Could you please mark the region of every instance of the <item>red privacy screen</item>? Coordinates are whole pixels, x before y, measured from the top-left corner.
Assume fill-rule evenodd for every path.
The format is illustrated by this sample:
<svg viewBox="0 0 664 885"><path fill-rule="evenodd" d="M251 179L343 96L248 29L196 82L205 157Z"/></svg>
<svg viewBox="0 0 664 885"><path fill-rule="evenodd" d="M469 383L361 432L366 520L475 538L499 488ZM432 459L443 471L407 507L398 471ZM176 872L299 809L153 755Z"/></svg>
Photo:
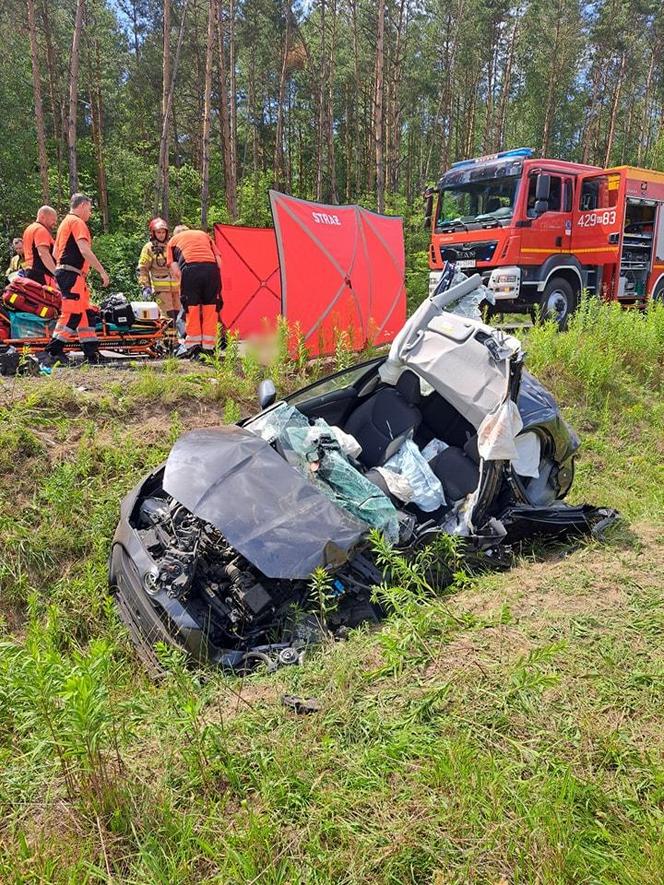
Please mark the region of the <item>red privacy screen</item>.
<svg viewBox="0 0 664 885"><path fill-rule="evenodd" d="M310 353L333 353L340 330L348 331L353 349L359 350L368 343L379 344L391 341L406 319L406 301L404 280L405 264L402 219L394 217L381 216L355 206L322 205L270 191L281 273L282 312L290 324L298 323Z"/></svg>
<svg viewBox="0 0 664 885"><path fill-rule="evenodd" d="M279 314L283 314L291 327L299 326L311 355L334 352L339 332L346 331L353 350L361 350L367 343L382 344L392 340L406 319L405 264L402 219L382 216L356 206L332 206L307 201L270 191L275 230L216 224L214 229L215 242L222 259L223 320L226 326L244 339L273 327Z"/></svg>
<svg viewBox="0 0 664 885"><path fill-rule="evenodd" d="M226 327L239 333L240 338L246 338L263 330L266 323L271 327L281 312L281 287L278 256L274 231L271 227L265 229L216 224L214 228L215 243L221 255L222 269L223 320Z"/></svg>

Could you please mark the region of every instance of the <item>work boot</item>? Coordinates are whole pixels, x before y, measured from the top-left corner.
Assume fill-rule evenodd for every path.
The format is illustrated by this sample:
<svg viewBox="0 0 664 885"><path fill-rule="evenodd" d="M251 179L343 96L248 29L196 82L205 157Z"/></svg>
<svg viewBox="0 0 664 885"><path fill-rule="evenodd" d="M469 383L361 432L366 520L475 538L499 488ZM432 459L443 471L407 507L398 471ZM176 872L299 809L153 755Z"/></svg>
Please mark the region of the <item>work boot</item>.
<svg viewBox="0 0 664 885"><path fill-rule="evenodd" d="M40 365L48 368L52 368L57 365L70 366L70 361L64 352L64 347L52 347L53 341L50 346L45 350L40 352L35 355Z"/></svg>
<svg viewBox="0 0 664 885"><path fill-rule="evenodd" d="M197 345L188 348L184 345L182 345L175 351L175 357L178 359L196 359L201 351L201 347Z"/></svg>
<svg viewBox="0 0 664 885"><path fill-rule="evenodd" d="M82 349L84 356L84 361L90 364L96 365L101 363L103 361L99 351L98 343L86 343L82 345Z"/></svg>

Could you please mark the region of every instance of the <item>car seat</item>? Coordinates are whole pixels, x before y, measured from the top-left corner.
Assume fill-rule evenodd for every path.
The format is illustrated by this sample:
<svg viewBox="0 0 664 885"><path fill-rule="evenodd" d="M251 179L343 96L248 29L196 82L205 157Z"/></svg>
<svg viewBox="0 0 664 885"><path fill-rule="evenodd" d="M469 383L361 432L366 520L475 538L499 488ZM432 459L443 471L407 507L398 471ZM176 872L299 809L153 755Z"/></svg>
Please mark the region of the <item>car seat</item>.
<svg viewBox="0 0 664 885"><path fill-rule="evenodd" d="M400 376L395 386L382 388L355 409L345 423L345 431L353 436L363 448L358 459L367 468L379 467L400 448L404 441L414 435L422 421L422 414L418 406L421 397L419 378L412 372L406 369Z"/></svg>
<svg viewBox="0 0 664 885"><path fill-rule="evenodd" d="M447 502L457 501L465 497L476 489L479 483L480 476L479 467L479 455L477 447L477 435L469 438L464 447L450 446L439 453L429 464L433 472L442 484Z"/></svg>

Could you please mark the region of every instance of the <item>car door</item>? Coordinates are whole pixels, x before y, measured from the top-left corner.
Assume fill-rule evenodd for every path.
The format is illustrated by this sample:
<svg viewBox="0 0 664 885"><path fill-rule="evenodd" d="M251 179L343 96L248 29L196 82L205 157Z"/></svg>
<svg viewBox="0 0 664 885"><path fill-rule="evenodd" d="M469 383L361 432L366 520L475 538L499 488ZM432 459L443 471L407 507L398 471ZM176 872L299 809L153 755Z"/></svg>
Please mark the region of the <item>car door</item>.
<svg viewBox="0 0 664 885"><path fill-rule="evenodd" d="M535 192L539 169L529 175L525 209L526 219L522 224L521 243L522 263L538 265L543 263L549 255L569 250L568 242L570 238L567 232L571 229L572 211L570 184L566 176L550 173L550 190L547 210L539 215L535 215Z"/></svg>
<svg viewBox="0 0 664 885"><path fill-rule="evenodd" d="M579 178L576 204L574 210L572 240L572 251L583 265L600 265L617 263L620 251L624 225L625 189L625 178L619 173L588 173Z"/></svg>

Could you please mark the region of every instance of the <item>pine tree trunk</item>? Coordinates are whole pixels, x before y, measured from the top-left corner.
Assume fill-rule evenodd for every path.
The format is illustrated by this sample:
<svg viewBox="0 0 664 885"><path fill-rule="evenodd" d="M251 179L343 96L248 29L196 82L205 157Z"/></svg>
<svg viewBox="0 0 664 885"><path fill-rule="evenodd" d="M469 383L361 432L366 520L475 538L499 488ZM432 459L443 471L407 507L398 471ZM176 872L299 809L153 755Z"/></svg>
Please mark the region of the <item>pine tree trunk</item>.
<svg viewBox="0 0 664 885"><path fill-rule="evenodd" d="M358 127L358 123L360 119L360 115L358 105L361 93L360 62L359 33L357 0L351 0L353 43L354 83L354 107L355 135L359 136ZM361 174L361 159L357 145L360 140L356 137L352 160L354 171L354 193L358 196L360 192Z"/></svg>
<svg viewBox="0 0 664 885"><path fill-rule="evenodd" d="M69 169L69 182L70 192L74 194L78 189L77 146L77 113L78 77L80 58L80 46L84 12L84 0L77 0L76 13L72 42L69 78L69 107L67 128Z"/></svg>
<svg viewBox="0 0 664 885"><path fill-rule="evenodd" d="M163 46L162 69L162 137L163 143L160 147L160 157L163 150L163 166L160 170L161 180L161 210L163 218L168 222L170 209L169 170L170 127L167 116L168 97L171 73L170 58L171 0L163 0Z"/></svg>
<svg viewBox="0 0 664 885"><path fill-rule="evenodd" d="M591 78L591 96L587 105L587 109L584 120L584 131L582 143L582 155L581 162L585 164L589 163L592 149L592 141L596 115L597 111L597 102L599 95L599 87L601 76L601 66L598 60L594 63L594 68Z"/></svg>
<svg viewBox="0 0 664 885"><path fill-rule="evenodd" d="M493 148L494 140L493 136L494 124L495 85L496 79L497 55L497 36L499 32L498 20L493 18L491 22L490 42L491 46L491 55L488 63L487 78L487 94L486 111L483 141L483 149L484 153L490 152Z"/></svg>
<svg viewBox="0 0 664 885"><path fill-rule="evenodd" d="M399 86L402 74L401 65L404 36L404 27L406 11L406 0L400 0L399 7L399 13L394 51L394 56L390 74L387 104L388 114L388 126L389 136L387 140L387 184L391 191L395 191L398 185L399 169L399 158L401 123L401 119L399 99Z"/></svg>
<svg viewBox="0 0 664 885"><path fill-rule="evenodd" d="M48 165L46 146L46 140L41 91L41 77L40 73L35 18L34 0L27 0L27 13L31 56L35 117L40 175L43 203L49 203L49 188Z"/></svg>
<svg viewBox="0 0 664 885"><path fill-rule="evenodd" d="M376 57L376 77L375 100L374 133L376 168L376 194L377 212L384 213L385 195L383 125L384 75L384 46L385 24L385 0L378 0L378 11Z"/></svg>
<svg viewBox="0 0 664 885"><path fill-rule="evenodd" d="M229 9L229 75L230 97L229 103L230 111L231 155L233 174L233 182L237 182L238 169L237 158L237 97L236 74L236 46L235 37L236 11L235 0L230 0ZM235 195L237 185L235 183L234 193Z"/></svg>
<svg viewBox="0 0 664 885"><path fill-rule="evenodd" d="M181 50L184 34L184 27L189 0L184 0L179 28L175 54L166 100L166 104L163 115L159 157L156 186L155 212L158 212L161 204L163 217L168 221L168 204L163 202L165 190L168 194L168 133L172 116L174 125L173 98L178 69Z"/></svg>
<svg viewBox="0 0 664 885"><path fill-rule="evenodd" d="M316 200L321 201L323 198L324 136L327 97L326 92L326 81L327 59L325 6L326 0L321 0L321 53L318 96L317 154L316 173Z"/></svg>
<svg viewBox="0 0 664 885"><path fill-rule="evenodd" d="M556 95L555 84L558 73L558 67L560 63L559 54L560 34L562 23L562 10L560 2L556 19L556 24L555 35L553 43L547 88L547 99L546 103L541 148L541 155L546 158L549 147L552 120Z"/></svg>
<svg viewBox="0 0 664 885"><path fill-rule="evenodd" d="M49 85L49 95L53 128L53 133L56 146L57 180L57 207L61 208L64 203L63 190L63 174L64 138L65 128L63 124L64 118L64 106L57 85L60 81L56 65L56 61L51 32L51 27L48 12L48 0L43 0L40 6L41 19L46 49L46 57Z"/></svg>
<svg viewBox="0 0 664 885"><path fill-rule="evenodd" d="M650 124L650 97L655 64L655 52L652 48L651 55L646 81L644 99L644 104L639 133L637 151L637 166L641 166L647 141L647 131Z"/></svg>
<svg viewBox="0 0 664 885"><path fill-rule="evenodd" d="M329 197L331 202L336 204L338 202L334 137L334 114L333 99L334 77L334 65L336 49L337 21L337 0L332 0L332 27L330 44L329 59L327 67L326 112L326 128L327 162L329 182Z"/></svg>
<svg viewBox="0 0 664 885"><path fill-rule="evenodd" d="M224 165L224 179L227 207L232 223L236 220L237 214L235 168L233 159L234 153L232 142L232 131L230 121L228 91L228 81L223 20L223 12L220 5L217 21L217 34L219 58L219 106L220 124Z"/></svg>
<svg viewBox="0 0 664 885"><path fill-rule="evenodd" d="M205 62L203 119L202 130L202 152L201 175L202 182L201 193L201 227L206 230L209 199L210 134L211 116L212 70L215 25L218 20L218 0L208 0L208 17Z"/></svg>
<svg viewBox="0 0 664 885"><path fill-rule="evenodd" d="M511 85L511 78L516 44L519 24L520 6L517 6L514 12L514 22L510 38L509 47L506 61L503 76L499 114L497 138L497 149L500 150L504 148L508 104Z"/></svg>
<svg viewBox="0 0 664 885"><path fill-rule="evenodd" d="M609 130L607 139L604 163L605 168L609 166L616 126L616 121L622 85L626 67L627 55L623 49L619 71L615 86L614 91L610 115Z"/></svg>
<svg viewBox="0 0 664 885"><path fill-rule="evenodd" d="M283 129L284 119L284 106L290 42L290 30L291 12L289 4L287 4L286 15L286 23L283 46L277 104L277 115L275 139L274 166L274 182L277 190L282 190L284 185L284 133Z"/></svg>
<svg viewBox="0 0 664 885"><path fill-rule="evenodd" d="M352 170L353 172L352 157L353 153L352 146L353 144L352 133L353 124L352 107L349 84L345 91L345 101L346 105L344 142L345 140L346 166L345 198L346 203L350 203L352 198Z"/></svg>
<svg viewBox="0 0 664 885"><path fill-rule="evenodd" d="M101 61L99 43L95 36L94 41L95 58L94 77L94 87L90 91L90 100L93 141L95 149L97 172L97 182L99 202L103 230L106 234L109 229L108 195L103 143L103 103L101 87Z"/></svg>

